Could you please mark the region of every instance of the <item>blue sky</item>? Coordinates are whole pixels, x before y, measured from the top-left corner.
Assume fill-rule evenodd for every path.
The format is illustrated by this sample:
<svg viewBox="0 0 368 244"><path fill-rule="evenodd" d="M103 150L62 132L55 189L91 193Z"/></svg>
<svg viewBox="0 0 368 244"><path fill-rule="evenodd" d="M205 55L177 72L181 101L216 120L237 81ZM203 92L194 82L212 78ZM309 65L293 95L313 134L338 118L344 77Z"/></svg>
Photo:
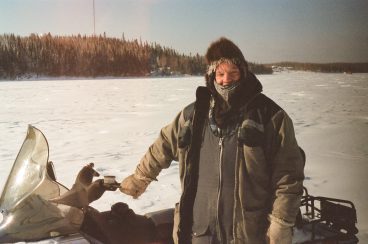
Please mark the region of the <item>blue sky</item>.
<svg viewBox="0 0 368 244"><path fill-rule="evenodd" d="M160 43L165 46L171 47L185 54L198 53L203 55L211 42L221 36L226 36L239 45L247 60L260 63L280 61L329 62L368 62L368 0L205 0L95 0L96 18L96 33L119 38L124 34L126 39L140 38L144 41ZM12 33L24 36L33 33L50 33L54 35L93 34L93 0L0 0L0 33Z"/></svg>

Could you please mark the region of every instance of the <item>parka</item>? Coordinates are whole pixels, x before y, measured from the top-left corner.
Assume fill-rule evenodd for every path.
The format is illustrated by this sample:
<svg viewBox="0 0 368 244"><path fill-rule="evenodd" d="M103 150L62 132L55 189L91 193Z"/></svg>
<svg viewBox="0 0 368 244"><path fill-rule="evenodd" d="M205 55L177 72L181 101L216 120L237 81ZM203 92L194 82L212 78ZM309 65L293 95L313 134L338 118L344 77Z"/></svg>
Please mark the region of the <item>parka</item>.
<svg viewBox="0 0 368 244"><path fill-rule="evenodd" d="M267 243L265 239L270 217L292 226L299 210L301 196L303 191L304 167L304 161L295 137L292 120L284 110L268 97L261 93L256 93L242 109L240 125L237 129L238 141L236 152L233 227L233 243L248 244ZM182 194L179 202L175 207L173 235L174 242L187 244L191 242L193 215L193 207L198 177L199 150L201 146L204 126L208 123L209 104L211 99L211 94L207 87L199 87L196 94L197 100L183 109L170 124L161 129L159 136L144 155L136 169L137 173L151 179L156 179L162 169L168 168L172 161L178 161Z"/></svg>

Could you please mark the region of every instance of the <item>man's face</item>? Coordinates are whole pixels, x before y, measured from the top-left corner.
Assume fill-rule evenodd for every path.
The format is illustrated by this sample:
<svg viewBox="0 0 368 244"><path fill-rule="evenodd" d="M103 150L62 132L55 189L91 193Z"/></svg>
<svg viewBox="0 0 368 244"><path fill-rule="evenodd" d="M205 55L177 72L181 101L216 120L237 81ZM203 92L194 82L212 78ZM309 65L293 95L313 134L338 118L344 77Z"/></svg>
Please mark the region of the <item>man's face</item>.
<svg viewBox="0 0 368 244"><path fill-rule="evenodd" d="M216 73L215 80L219 85L226 86L230 85L234 82L235 82L239 81L240 77L240 71L238 67L235 64L229 63L224 62L224 63L219 64L216 69Z"/></svg>

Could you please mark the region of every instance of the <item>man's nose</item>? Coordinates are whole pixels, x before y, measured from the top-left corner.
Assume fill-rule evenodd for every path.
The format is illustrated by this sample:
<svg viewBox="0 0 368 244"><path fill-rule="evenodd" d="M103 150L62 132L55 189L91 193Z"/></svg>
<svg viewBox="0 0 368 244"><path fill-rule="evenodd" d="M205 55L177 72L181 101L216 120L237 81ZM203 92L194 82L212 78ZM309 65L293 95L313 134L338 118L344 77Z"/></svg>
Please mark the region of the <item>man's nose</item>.
<svg viewBox="0 0 368 244"><path fill-rule="evenodd" d="M223 83L225 83L224 85L228 84L227 83L231 83L231 78L229 74L227 73L225 73L223 77Z"/></svg>

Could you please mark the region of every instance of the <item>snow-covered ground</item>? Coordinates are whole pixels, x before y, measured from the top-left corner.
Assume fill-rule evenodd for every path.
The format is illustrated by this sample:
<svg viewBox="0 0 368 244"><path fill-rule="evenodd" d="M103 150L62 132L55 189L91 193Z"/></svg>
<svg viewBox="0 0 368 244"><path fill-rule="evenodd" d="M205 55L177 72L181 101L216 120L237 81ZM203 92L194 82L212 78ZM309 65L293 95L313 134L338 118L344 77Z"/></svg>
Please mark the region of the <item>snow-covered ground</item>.
<svg viewBox="0 0 368 244"><path fill-rule="evenodd" d="M2 189L14 160L25 136L28 124L32 124L44 132L50 144L50 159L54 162L58 179L67 186L71 186L78 171L88 162L95 162L96 168L102 175L115 175L119 181L131 174L142 156L158 134L161 127L170 122L180 110L194 99L196 86L205 84L203 77L186 77L182 78L118 79L76 80L4 81L0 82L0 189ZM358 213L359 243L368 243L368 144L368 74L327 74L303 72L291 72L257 76L264 85L265 93L283 107L293 119L299 144L306 151L307 157L305 184L311 194L351 200L355 203ZM172 207L179 200L180 191L177 162L173 162L171 167L160 174L159 181L151 184L146 193L136 200L117 192L109 192L92 205L100 210L106 210L117 201L127 202L136 212L141 213Z"/></svg>

